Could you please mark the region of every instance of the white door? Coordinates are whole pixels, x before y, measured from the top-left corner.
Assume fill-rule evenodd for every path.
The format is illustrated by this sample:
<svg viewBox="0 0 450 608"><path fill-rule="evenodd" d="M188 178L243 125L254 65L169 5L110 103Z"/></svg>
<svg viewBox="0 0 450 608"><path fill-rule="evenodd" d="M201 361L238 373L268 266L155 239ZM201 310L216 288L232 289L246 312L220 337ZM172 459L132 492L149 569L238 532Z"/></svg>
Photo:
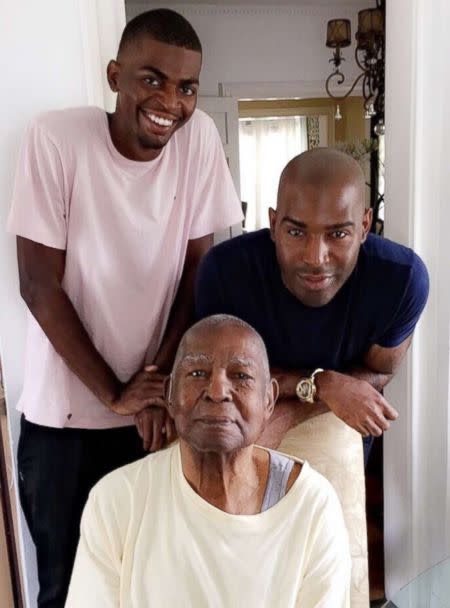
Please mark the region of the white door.
<svg viewBox="0 0 450 608"><path fill-rule="evenodd" d="M237 98L227 97L200 96L198 99L198 107L209 115L214 121L220 135L225 154L235 186L238 196L240 196L240 179L239 156L239 137L238 102ZM235 224L228 230L215 234L214 242L217 243L242 233L242 224Z"/></svg>

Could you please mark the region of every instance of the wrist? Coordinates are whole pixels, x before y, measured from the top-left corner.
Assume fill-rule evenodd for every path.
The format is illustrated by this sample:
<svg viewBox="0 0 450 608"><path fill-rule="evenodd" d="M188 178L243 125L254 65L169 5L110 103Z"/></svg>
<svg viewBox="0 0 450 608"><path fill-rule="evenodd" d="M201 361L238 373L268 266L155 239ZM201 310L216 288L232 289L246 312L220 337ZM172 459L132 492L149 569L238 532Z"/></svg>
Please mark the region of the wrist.
<svg viewBox="0 0 450 608"><path fill-rule="evenodd" d="M332 394L333 388L340 374L338 372L331 370L325 370L317 375L315 379L316 391L316 401L321 402L328 405L330 397Z"/></svg>
<svg viewBox="0 0 450 608"><path fill-rule="evenodd" d="M111 390L107 398L104 402L106 406L110 409L114 411L114 408L118 407L124 390L126 386L126 383L121 382L117 380Z"/></svg>
<svg viewBox="0 0 450 608"><path fill-rule="evenodd" d="M316 382L316 376L325 371L321 368L316 368L308 375L300 378L296 387L296 396L302 403L317 404L318 400L316 396L317 391Z"/></svg>

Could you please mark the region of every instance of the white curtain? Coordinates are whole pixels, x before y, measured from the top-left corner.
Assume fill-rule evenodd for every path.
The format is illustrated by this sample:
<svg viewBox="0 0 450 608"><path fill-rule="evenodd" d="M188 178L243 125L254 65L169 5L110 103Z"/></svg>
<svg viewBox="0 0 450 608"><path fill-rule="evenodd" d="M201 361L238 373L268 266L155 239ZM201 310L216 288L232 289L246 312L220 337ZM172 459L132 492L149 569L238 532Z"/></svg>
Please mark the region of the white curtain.
<svg viewBox="0 0 450 608"><path fill-rule="evenodd" d="M241 199L247 203L247 209L245 227L247 231L255 230L268 226L268 209L276 205L277 188L281 172L288 161L296 155L307 150L307 136L306 117L299 116L239 119L239 142L240 164Z"/></svg>
<svg viewBox="0 0 450 608"><path fill-rule="evenodd" d="M106 76L106 69L108 62L116 57L120 37L126 23L125 5L124 0L78 0L80 19L81 54L85 71L85 79L87 96L89 105L96 105L105 109L110 112L114 111L115 107L116 94L110 90Z"/></svg>

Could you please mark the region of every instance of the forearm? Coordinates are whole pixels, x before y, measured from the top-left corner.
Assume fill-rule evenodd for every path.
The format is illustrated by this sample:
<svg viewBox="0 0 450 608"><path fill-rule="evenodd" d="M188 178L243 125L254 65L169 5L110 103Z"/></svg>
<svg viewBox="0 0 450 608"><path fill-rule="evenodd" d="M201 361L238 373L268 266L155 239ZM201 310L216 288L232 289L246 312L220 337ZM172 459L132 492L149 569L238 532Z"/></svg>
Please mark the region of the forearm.
<svg viewBox="0 0 450 608"><path fill-rule="evenodd" d="M175 299L173 303L164 335L161 345L155 358L153 363L158 366L161 372L170 373L178 346L183 335L193 321L194 315L194 285L197 265L187 268L183 273Z"/></svg>
<svg viewBox="0 0 450 608"><path fill-rule="evenodd" d="M341 372L337 372L332 370L327 370L316 375L316 383L318 390L318 396L320 402L320 386L329 380L339 381L339 375L345 375L357 379L366 381L380 393L394 375L391 373L375 371L366 366L362 365L360 366L355 366ZM311 375L314 369L304 370L282 370L274 367L271 371L273 377L277 379L280 389L280 399L291 399L296 398L296 387L300 379Z"/></svg>
<svg viewBox="0 0 450 608"><path fill-rule="evenodd" d="M366 381L374 388L380 393L383 389L393 377L393 373L387 373L379 372L372 370L368 367L364 366L355 366L343 372L352 377L357 379Z"/></svg>
<svg viewBox="0 0 450 608"><path fill-rule="evenodd" d="M199 238L191 240L188 243L182 275L175 299L172 306L164 336L153 363L158 366L161 372L170 373L178 346L183 335L192 323L194 318L194 289L197 270L202 257L213 244L213 235L209 234Z"/></svg>
<svg viewBox="0 0 450 608"><path fill-rule="evenodd" d="M271 417L269 422L258 440L258 444L270 448L275 449L278 447L284 436L290 429L302 423L311 418L329 411L327 406L321 403L316 403L312 404L299 402L298 398L282 399L277 401L276 407Z"/></svg>
<svg viewBox="0 0 450 608"><path fill-rule="evenodd" d="M361 365L350 367L341 371L326 370L315 375L316 397L316 404L330 409L335 415L364 436L369 435L378 436L390 428L391 422L397 419L398 413L386 400L381 393L382 390L393 376L409 346L410 337L400 345L389 349L376 345L372 346L366 354ZM282 370L276 369L271 372L280 385L280 394L283 399L293 398L298 381L302 378L310 376L313 370Z"/></svg>
<svg viewBox="0 0 450 608"><path fill-rule="evenodd" d="M35 289L33 294L25 298L28 308L39 324L54 348L74 374L94 393L101 402L109 408L120 392L121 384L111 369L94 346L72 303L62 287L55 286Z"/></svg>

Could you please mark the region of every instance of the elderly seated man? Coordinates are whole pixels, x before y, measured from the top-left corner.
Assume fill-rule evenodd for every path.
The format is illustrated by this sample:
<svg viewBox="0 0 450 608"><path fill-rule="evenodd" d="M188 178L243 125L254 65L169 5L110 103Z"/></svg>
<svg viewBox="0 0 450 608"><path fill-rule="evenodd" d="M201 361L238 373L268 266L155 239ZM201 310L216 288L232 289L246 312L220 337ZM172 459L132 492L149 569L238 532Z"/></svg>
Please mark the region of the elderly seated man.
<svg viewBox="0 0 450 608"><path fill-rule="evenodd" d="M186 333L180 344L166 392L167 406L179 436L179 442L166 449L113 472L101 480L92 490L82 518L81 535L66 608L130 608L182 606L197 608L222 607L340 608L349 606L350 557L347 535L339 502L329 483L305 462L254 445L271 416L278 393L277 383L270 376L267 354L261 337L251 326L237 318L226 315L216 315L200 321Z"/></svg>

